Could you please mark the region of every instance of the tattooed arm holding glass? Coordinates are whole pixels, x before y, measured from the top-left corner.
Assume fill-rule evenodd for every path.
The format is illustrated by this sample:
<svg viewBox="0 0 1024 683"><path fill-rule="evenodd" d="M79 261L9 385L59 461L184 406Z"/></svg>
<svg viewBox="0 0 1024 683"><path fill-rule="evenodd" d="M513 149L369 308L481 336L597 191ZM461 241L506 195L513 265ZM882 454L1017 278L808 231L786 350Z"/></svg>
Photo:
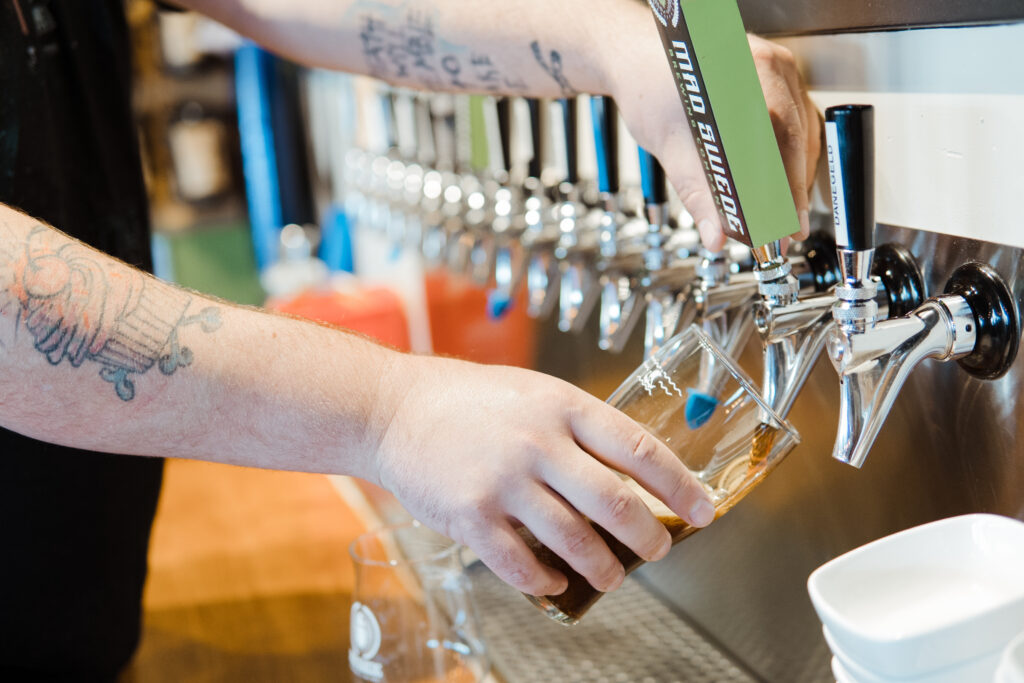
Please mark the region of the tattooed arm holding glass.
<svg viewBox="0 0 1024 683"><path fill-rule="evenodd" d="M537 562L513 528L521 523L602 591L618 587L623 568L582 516L590 517L646 559L659 559L669 550L669 535L638 498L604 464L628 473L698 527L711 521L713 512L705 493L667 449L622 414L563 382L528 371L403 355L331 328L228 305L161 283L14 210L0 206L0 425L39 439L98 451L204 459L262 467L351 474L384 485L426 524L473 548L500 577L526 593L557 594L565 587L565 577ZM332 0L181 0L179 4L204 12L286 56L307 64L370 74L397 84L442 90L561 96L582 92L612 94L639 143L657 153L710 248L723 243L721 230L647 4L625 0L519 0L515 2ZM806 230L807 189L817 157L818 123L787 53L752 36L751 43L773 116L798 210Z"/></svg>
<svg viewBox="0 0 1024 683"><path fill-rule="evenodd" d="M668 533L602 462L634 475L681 515L700 525L711 521L705 493L666 448L619 412L564 382L529 371L402 354L330 327L225 304L156 280L25 215L0 206L0 425L43 441L103 452L201 459L268 468L350 474L388 487L419 519L471 547L508 583L534 594L560 593L566 579L537 561L514 530L516 521L526 525L597 587L608 590L621 583L623 568L580 515L587 515L618 536L644 558L661 558L669 549Z"/></svg>

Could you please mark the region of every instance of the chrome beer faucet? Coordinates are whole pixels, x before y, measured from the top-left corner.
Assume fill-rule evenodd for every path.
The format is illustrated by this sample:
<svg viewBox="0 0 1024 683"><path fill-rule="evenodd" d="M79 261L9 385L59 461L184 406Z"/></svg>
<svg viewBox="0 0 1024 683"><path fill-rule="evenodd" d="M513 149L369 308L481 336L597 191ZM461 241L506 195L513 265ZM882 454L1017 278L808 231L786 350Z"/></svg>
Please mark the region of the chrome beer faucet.
<svg viewBox="0 0 1024 683"><path fill-rule="evenodd" d="M641 216L628 216L623 213L618 149L619 145L618 131L619 123L617 107L609 96L592 96L591 109L597 165L597 177L600 203L603 209L597 231L598 239L598 258L597 267L601 291L600 300L598 347L604 350L617 353L622 351L645 310L645 288L650 281L644 268L645 237L648 227Z"/></svg>
<svg viewBox="0 0 1024 683"><path fill-rule="evenodd" d="M529 195L529 189L521 173L518 181L514 180L515 173L513 158L513 131L515 127L515 99L504 97L495 101L494 120L488 130L497 136L497 146L492 143L491 148L501 156L501 167L496 176L498 186L494 193L492 232L494 239L493 275L494 287L488 294L488 315L495 320L502 317L509 309L526 270L524 251L519 241L526 226L523 218L526 208L526 199Z"/></svg>
<svg viewBox="0 0 1024 683"><path fill-rule="evenodd" d="M547 317L558 303L560 268L553 251L558 239L558 226L551 219L552 204L543 181L544 161L544 143L547 130L547 103L537 99L528 99L532 152L525 184L527 195L524 205L524 215L525 227L520 241L527 254L527 270L526 275L528 299L527 312L531 317L540 318Z"/></svg>
<svg viewBox="0 0 1024 683"><path fill-rule="evenodd" d="M456 171L456 136L455 103L452 95L430 95L426 108L430 135L434 152L434 167L424 174L422 208L423 216L422 251L427 267L434 267L446 264L451 245L451 241L461 228L462 191Z"/></svg>
<svg viewBox="0 0 1024 683"><path fill-rule="evenodd" d="M869 275L873 257L874 208L873 203L873 109L866 105L844 105L826 110L826 134L835 226L842 276L832 313L836 322L827 339L828 352L840 378L840 417L833 458L861 467L898 394L913 369L925 359L955 360L970 374L983 379L995 379L1006 373L1016 356L1020 334L1019 317L1012 294L998 274L986 264L970 263L958 267L947 283L944 294L930 298L908 314L880 322L874 294L878 284Z"/></svg>
<svg viewBox="0 0 1024 683"><path fill-rule="evenodd" d="M642 274L639 283L643 288L637 293L642 295L646 304L645 327L645 359L654 354L676 330L686 326L693 318L693 309L688 306L695 303L693 295L697 288L694 278L698 277L701 259L693 256L689 250L677 254L670 245L674 237L682 234L673 230L670 215L665 174L663 168L656 158L642 148L638 149L647 230L643 233Z"/></svg>

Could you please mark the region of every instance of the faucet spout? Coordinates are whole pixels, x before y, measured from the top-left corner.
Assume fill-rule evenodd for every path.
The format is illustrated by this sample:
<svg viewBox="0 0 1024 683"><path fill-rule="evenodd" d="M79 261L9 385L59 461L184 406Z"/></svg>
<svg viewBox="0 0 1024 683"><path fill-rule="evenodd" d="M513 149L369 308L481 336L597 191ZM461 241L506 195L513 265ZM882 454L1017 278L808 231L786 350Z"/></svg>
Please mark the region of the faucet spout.
<svg viewBox="0 0 1024 683"><path fill-rule="evenodd" d="M757 303L754 313L754 320L764 344L764 359L762 396L777 414L783 417L787 415L823 348L832 326L831 310L834 299L830 293L822 293L784 306L772 307L763 302Z"/></svg>
<svg viewBox="0 0 1024 683"><path fill-rule="evenodd" d="M947 360L970 351L974 347L973 315L967 302L960 296L943 296L927 301L907 316L880 322L866 329L838 325L831 328L827 342L830 358L840 377L840 416L833 457L856 467L861 467L909 374L925 358Z"/></svg>

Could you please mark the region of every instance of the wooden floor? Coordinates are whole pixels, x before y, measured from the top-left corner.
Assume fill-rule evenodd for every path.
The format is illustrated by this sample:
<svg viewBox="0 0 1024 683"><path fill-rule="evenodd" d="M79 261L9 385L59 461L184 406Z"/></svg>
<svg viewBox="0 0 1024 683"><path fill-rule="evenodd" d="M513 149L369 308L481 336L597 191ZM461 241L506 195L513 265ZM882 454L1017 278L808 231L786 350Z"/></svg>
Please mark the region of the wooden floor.
<svg viewBox="0 0 1024 683"><path fill-rule="evenodd" d="M169 461L151 545L149 578L144 601L145 619L143 640L134 662L121 679L122 683L237 681L248 683L300 681L305 683L351 681L347 663L349 607L353 573L347 550L350 541L362 531L365 523L343 500L328 478L316 475L273 472L186 461Z"/></svg>

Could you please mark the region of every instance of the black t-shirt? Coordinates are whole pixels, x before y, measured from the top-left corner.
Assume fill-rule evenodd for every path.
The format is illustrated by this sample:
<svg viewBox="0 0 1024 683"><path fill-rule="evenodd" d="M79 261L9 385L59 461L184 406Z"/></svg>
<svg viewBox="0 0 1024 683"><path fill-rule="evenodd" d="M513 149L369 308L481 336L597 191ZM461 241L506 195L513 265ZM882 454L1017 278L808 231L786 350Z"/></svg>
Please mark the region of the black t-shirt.
<svg viewBox="0 0 1024 683"><path fill-rule="evenodd" d="M0 200L53 224L65 232L134 265L149 268L148 214L130 102L131 71L128 32L120 0L0 0Z"/></svg>
<svg viewBox="0 0 1024 683"><path fill-rule="evenodd" d="M11 680L113 681L139 641L141 604L149 531L160 487L162 460L99 454L45 444L0 428L0 679ZM127 28L120 0L0 0L0 202L15 206L108 253L142 268L150 268L148 213L130 104L130 54Z"/></svg>

